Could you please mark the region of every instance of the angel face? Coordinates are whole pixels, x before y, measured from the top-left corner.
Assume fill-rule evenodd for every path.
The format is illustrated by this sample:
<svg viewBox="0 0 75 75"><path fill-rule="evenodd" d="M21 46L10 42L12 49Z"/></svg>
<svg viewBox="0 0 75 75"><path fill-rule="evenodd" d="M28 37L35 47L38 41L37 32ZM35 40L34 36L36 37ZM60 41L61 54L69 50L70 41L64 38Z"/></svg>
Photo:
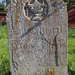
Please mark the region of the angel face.
<svg viewBox="0 0 75 75"><path fill-rule="evenodd" d="M48 4L46 0L30 0L26 2L24 8L25 12L24 10L25 14L25 16L29 18L30 20L34 21L38 21L44 17L48 14Z"/></svg>

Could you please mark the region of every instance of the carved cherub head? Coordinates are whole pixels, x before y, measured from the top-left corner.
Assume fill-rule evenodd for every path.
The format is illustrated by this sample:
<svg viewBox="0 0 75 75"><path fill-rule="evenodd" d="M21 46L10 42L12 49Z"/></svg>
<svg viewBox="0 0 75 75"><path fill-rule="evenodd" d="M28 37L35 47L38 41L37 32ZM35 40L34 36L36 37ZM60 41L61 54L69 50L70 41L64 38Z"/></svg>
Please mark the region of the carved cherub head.
<svg viewBox="0 0 75 75"><path fill-rule="evenodd" d="M24 8L25 16L31 20L34 21L38 21L47 15L48 11L48 4L46 0L29 0L25 3Z"/></svg>

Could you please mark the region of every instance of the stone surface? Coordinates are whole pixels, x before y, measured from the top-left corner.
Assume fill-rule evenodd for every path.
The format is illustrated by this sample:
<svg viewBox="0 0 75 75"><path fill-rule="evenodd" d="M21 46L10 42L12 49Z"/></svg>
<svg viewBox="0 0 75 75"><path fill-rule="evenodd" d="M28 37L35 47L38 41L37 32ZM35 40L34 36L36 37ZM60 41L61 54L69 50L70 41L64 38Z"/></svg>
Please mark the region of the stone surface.
<svg viewBox="0 0 75 75"><path fill-rule="evenodd" d="M51 0L19 0L17 1L12 1L10 5L9 3L7 15L7 25L8 37L9 47L10 63L10 67L12 75L66 75L68 74L67 67L67 58L68 60L67 54L68 50L67 45L67 28L68 30L67 24L68 26L67 17L67 11L65 3L61 1Z"/></svg>

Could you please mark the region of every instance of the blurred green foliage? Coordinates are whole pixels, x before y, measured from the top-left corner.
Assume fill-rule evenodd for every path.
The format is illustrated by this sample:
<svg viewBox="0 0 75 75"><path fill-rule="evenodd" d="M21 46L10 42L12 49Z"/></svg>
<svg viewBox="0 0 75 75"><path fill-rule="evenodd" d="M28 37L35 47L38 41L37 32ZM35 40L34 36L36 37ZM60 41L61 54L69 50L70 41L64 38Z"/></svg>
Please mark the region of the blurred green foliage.
<svg viewBox="0 0 75 75"><path fill-rule="evenodd" d="M69 72L69 75L75 75L75 57L74 59L75 55L75 27L69 27L68 32L68 62L69 70L68 68Z"/></svg>
<svg viewBox="0 0 75 75"><path fill-rule="evenodd" d="M2 4L0 4L0 12L5 12L5 6Z"/></svg>
<svg viewBox="0 0 75 75"><path fill-rule="evenodd" d="M0 24L0 75L10 75L10 69L9 62L9 58L8 45L7 35L7 31L6 28L7 30L6 25L1 26Z"/></svg>
<svg viewBox="0 0 75 75"><path fill-rule="evenodd" d="M6 4L8 5L11 1L12 0L6 0Z"/></svg>
<svg viewBox="0 0 75 75"><path fill-rule="evenodd" d="M6 8L11 1L9 0L5 0L7 1L3 1L2 4L0 1L0 12L5 12L6 10ZM6 2L6 6L4 5Z"/></svg>
<svg viewBox="0 0 75 75"><path fill-rule="evenodd" d="M69 11L71 8L75 7L75 0L63 0L67 3L67 7Z"/></svg>

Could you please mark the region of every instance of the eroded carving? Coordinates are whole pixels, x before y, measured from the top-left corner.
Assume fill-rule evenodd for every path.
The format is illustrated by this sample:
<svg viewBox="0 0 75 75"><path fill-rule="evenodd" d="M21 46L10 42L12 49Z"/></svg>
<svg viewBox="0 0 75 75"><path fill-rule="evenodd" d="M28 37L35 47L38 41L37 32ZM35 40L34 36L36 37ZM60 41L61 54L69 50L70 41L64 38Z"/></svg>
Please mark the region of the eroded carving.
<svg viewBox="0 0 75 75"><path fill-rule="evenodd" d="M28 0L24 5L24 7L23 11L26 18L32 21L38 21L47 16L48 12L48 4L46 0Z"/></svg>

